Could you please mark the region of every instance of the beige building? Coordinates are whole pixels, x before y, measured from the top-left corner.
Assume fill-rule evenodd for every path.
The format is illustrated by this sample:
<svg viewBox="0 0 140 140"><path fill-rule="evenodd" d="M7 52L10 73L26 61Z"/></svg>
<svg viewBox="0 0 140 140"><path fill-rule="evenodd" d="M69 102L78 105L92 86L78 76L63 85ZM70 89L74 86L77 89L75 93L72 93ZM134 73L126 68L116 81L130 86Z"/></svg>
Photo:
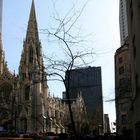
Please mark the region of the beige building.
<svg viewBox="0 0 140 140"><path fill-rule="evenodd" d="M131 135L132 133L132 120L130 111L131 105L132 94L131 77L131 72L130 55L129 47L128 43L126 43L119 48L118 48L115 54L115 91L116 115L116 129L117 133L122 134L123 134L127 133Z"/></svg>
<svg viewBox="0 0 140 140"><path fill-rule="evenodd" d="M128 27L128 32L130 48L131 56L132 74L132 86L133 92L132 109L133 121L134 139L136 140L140 139L140 1L138 0L130 0L128 1L127 2L127 9Z"/></svg>

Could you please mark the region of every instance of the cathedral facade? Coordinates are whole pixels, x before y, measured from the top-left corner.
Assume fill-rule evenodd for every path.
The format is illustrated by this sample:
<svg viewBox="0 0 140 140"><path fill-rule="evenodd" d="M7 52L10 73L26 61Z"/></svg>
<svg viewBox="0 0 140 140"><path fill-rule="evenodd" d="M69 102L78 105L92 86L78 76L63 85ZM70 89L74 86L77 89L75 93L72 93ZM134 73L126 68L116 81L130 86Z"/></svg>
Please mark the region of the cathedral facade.
<svg viewBox="0 0 140 140"><path fill-rule="evenodd" d="M54 111L54 105L59 103L56 108L62 107L60 108L64 108L63 104L57 99L48 95L48 91L47 78L44 68L41 44L39 40L38 29L36 18L35 8L34 1L32 1L31 9L28 24L27 30L26 37L23 43L23 50L21 56L18 74L19 75L11 74L6 64L4 59L4 55L2 47L2 44L0 44L0 81L1 105L1 109L3 113L0 114L2 120L1 125L4 125L8 130L18 132L16 131L29 132L33 132L48 131L54 131L54 132L58 131L58 127L63 133L64 128L60 121L58 125L55 120L54 126L52 123L56 115ZM59 113L63 113L61 110ZM61 129L59 126L61 123ZM3 104L5 106L2 108ZM4 96L7 94L7 97ZM7 117L4 119L2 118ZM57 109L60 110L62 109Z"/></svg>
<svg viewBox="0 0 140 140"><path fill-rule="evenodd" d="M28 25L27 30L26 37L23 44L23 50L21 56L20 64L19 68L18 81L16 86L14 90L16 95L15 102L16 102L15 109L16 114L18 114L17 119L17 128L22 130L20 131L33 131L37 132L43 129L44 119L44 118L46 111L46 103L48 91L47 92L48 88L46 79L46 75L44 75L45 71L44 70L42 53L41 48L41 44L39 40L38 30L35 11L34 0L32 3Z"/></svg>

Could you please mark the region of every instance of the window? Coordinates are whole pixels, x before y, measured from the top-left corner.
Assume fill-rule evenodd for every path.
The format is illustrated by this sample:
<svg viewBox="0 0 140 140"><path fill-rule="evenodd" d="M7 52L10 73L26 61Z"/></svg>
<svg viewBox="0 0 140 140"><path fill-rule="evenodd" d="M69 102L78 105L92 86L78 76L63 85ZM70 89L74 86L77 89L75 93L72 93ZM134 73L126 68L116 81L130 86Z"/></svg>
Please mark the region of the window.
<svg viewBox="0 0 140 140"><path fill-rule="evenodd" d="M119 91L119 97L124 97L125 95L125 88L120 88Z"/></svg>
<svg viewBox="0 0 140 140"><path fill-rule="evenodd" d="M123 60L121 56L119 59L119 63L122 63Z"/></svg>
<svg viewBox="0 0 140 140"><path fill-rule="evenodd" d="M122 77L119 81L119 83L120 87L124 87L125 85L125 79L123 78Z"/></svg>
<svg viewBox="0 0 140 140"><path fill-rule="evenodd" d="M29 76L29 80L32 80L32 73L30 71Z"/></svg>
<svg viewBox="0 0 140 140"><path fill-rule="evenodd" d="M133 45L133 53L134 59L136 55L136 51L135 40L135 35L134 33L132 41Z"/></svg>
<svg viewBox="0 0 140 140"><path fill-rule="evenodd" d="M119 73L120 75L124 73L124 67L123 66L119 68Z"/></svg>
<svg viewBox="0 0 140 140"><path fill-rule="evenodd" d="M32 46L30 46L29 51L29 62L32 63L33 63L33 50Z"/></svg>
<svg viewBox="0 0 140 140"><path fill-rule="evenodd" d="M140 89L138 80L139 78L138 72L135 76L136 89L136 93L139 93Z"/></svg>
<svg viewBox="0 0 140 140"><path fill-rule="evenodd" d="M121 118L122 125L123 124L127 124L127 116L126 115L122 115Z"/></svg>
<svg viewBox="0 0 140 140"><path fill-rule="evenodd" d="M127 111L127 103L121 103L120 107L121 111Z"/></svg>
<svg viewBox="0 0 140 140"><path fill-rule="evenodd" d="M29 100L29 96L30 88L29 86L25 88L25 100Z"/></svg>

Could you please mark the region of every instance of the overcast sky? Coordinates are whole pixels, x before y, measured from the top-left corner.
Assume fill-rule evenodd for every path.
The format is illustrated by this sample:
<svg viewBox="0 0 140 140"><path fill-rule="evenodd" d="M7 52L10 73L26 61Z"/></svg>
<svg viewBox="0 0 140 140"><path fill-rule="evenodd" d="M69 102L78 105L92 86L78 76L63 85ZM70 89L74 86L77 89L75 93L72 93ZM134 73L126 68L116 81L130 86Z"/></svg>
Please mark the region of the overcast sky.
<svg viewBox="0 0 140 140"><path fill-rule="evenodd" d="M89 47L93 47L97 55L92 66L102 66L102 75L103 93L104 101L108 99L114 98L114 54L116 50L120 46L119 33L119 0L89 0L89 1L81 16L77 22L80 27L83 34L91 34L90 40L93 40ZM23 41L25 37L31 4L31 0L3 0L3 46L5 53L6 60L9 68L13 73L14 69L17 73L20 59L21 52L23 47ZM44 29L49 27L53 25L52 20L54 8L52 2L56 0L35 0L36 13L37 17L38 27L40 29ZM57 0L56 7L55 7L58 12L60 17L66 14L72 5L75 0ZM109 102L104 102L104 113L108 113L111 121L115 121L115 103L113 102L107 103ZM51 83L50 88L50 92L56 96L61 97L63 86L59 89L55 89ZM48 51L47 47L47 36L40 34L40 38L43 49L44 52ZM81 7L85 0L79 0L79 4L76 8Z"/></svg>

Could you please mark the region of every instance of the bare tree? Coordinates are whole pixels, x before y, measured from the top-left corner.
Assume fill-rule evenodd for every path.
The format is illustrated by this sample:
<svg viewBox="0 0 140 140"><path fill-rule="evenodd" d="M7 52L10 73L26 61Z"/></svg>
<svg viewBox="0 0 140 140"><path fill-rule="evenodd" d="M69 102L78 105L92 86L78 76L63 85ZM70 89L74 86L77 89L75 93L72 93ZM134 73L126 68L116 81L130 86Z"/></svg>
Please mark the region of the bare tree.
<svg viewBox="0 0 140 140"><path fill-rule="evenodd" d="M76 24L79 18L83 12L86 5L88 1L86 1L83 5L79 12L72 12L74 8L77 3L74 4L62 19L58 16L58 11L57 13L55 8L55 12L56 14L52 18L56 21L58 26L50 29L42 29L40 33L47 34L49 39L54 42L57 42L59 47L59 52L55 52L60 54L58 55L54 55L54 54L50 57L44 56L46 59L46 69L48 77L48 81L49 80L55 81L54 80L63 82L66 92L66 96L68 103L70 115L73 131L75 135L76 139L78 139L78 138L75 127L72 110L71 107L71 103L69 93L70 95L70 87L69 89L70 81L70 72L72 69L89 65L94 59L94 54L92 49L86 49L88 48L86 44L87 40L86 39L87 36L81 36L79 32L80 29L76 26ZM62 51L61 53L60 51L61 49ZM76 35L73 34L76 33Z"/></svg>

